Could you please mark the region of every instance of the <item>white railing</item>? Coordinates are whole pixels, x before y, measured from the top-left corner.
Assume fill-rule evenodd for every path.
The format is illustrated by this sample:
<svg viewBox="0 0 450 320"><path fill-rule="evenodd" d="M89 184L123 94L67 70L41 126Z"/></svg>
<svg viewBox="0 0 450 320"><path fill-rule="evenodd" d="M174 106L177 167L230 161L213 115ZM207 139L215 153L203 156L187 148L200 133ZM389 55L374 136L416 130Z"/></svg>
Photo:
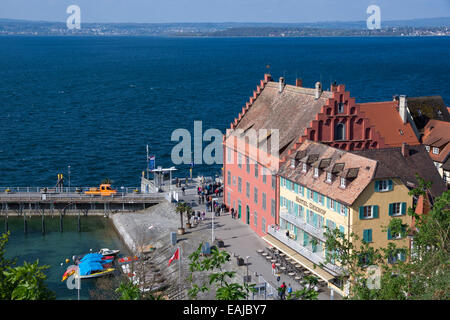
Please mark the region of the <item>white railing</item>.
<svg viewBox="0 0 450 320"><path fill-rule="evenodd" d="M280 212L280 218L282 218L295 225L301 229L325 242L326 240L323 230L321 230L307 223L301 219L301 218L294 215L290 214L285 210L281 209Z"/></svg>
<svg viewBox="0 0 450 320"><path fill-rule="evenodd" d="M268 227L268 233L289 247L303 256L317 265L322 265L332 274L336 276L342 273L342 269L337 266L333 265L329 263L325 263L325 259L322 257L312 252L308 249L306 247L302 246L296 241L286 236L282 231L278 230L276 226L272 225Z"/></svg>

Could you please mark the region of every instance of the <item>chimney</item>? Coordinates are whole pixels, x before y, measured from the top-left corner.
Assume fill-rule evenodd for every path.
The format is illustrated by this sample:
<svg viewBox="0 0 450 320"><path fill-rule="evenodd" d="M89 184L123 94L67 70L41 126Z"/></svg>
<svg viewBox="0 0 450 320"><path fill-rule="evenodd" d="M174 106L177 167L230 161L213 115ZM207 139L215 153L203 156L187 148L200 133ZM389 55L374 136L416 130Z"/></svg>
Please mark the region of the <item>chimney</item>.
<svg viewBox="0 0 450 320"><path fill-rule="evenodd" d="M280 77L279 80L279 92L281 93L283 90L285 85L285 81L284 77Z"/></svg>
<svg viewBox="0 0 450 320"><path fill-rule="evenodd" d="M337 90L337 83L335 80L334 83L332 83L330 87L330 91L332 91L332 92Z"/></svg>
<svg viewBox="0 0 450 320"><path fill-rule="evenodd" d="M272 80L271 75L269 74L265 74L264 76L264 80L266 83Z"/></svg>
<svg viewBox="0 0 450 320"><path fill-rule="evenodd" d="M409 156L409 146L408 144L404 142L405 143L402 143L401 151L403 156L404 158L405 156L405 158Z"/></svg>
<svg viewBox="0 0 450 320"><path fill-rule="evenodd" d="M302 87L302 79L301 78L297 78L296 81L296 87Z"/></svg>
<svg viewBox="0 0 450 320"><path fill-rule="evenodd" d="M407 103L407 96L405 95L400 95L399 98L399 112L400 116L402 119L404 124L406 124L408 121L407 114L408 116Z"/></svg>
<svg viewBox="0 0 450 320"><path fill-rule="evenodd" d="M321 82L316 82L315 87L315 99L319 99L321 95L322 91L322 87Z"/></svg>

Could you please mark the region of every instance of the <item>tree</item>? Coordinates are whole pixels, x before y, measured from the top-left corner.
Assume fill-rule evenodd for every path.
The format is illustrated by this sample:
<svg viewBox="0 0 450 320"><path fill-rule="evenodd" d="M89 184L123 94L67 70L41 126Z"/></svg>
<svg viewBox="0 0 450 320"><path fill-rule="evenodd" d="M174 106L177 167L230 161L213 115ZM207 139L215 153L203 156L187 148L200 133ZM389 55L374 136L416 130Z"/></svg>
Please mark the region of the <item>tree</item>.
<svg viewBox="0 0 450 320"><path fill-rule="evenodd" d="M301 300L317 300L318 298L318 291L314 290L314 288L318 283L318 278L315 276L309 275L311 276L304 276L302 282L304 286L301 290L298 290L288 294L287 297L288 300L298 299ZM277 289L280 291L281 287Z"/></svg>
<svg viewBox="0 0 450 320"><path fill-rule="evenodd" d="M116 292L120 294L119 300L140 300L141 298L141 293L139 287L131 282L132 281L125 281L124 283L123 281L115 291Z"/></svg>
<svg viewBox="0 0 450 320"><path fill-rule="evenodd" d="M50 267L46 265L39 267L39 260L33 263L24 262L23 266L16 266L16 260L9 260L4 257L5 252L5 248L9 238L9 231L0 237L0 298L3 300L49 300L55 298L55 294L47 288L45 283L46 277L44 271Z"/></svg>
<svg viewBox="0 0 450 320"><path fill-rule="evenodd" d="M384 226L384 231L399 234L403 237L408 235L412 240L412 249L398 247L392 242L385 248L375 249L363 241L358 249L337 230L327 230L325 234L326 239L326 262L339 262L344 271L341 279L347 279L349 284L349 299L379 299L386 300L393 299L397 300L414 299L450 299L449 246L450 218L450 191L447 191L432 201L433 207L427 214L419 215L415 213L416 206L408 208L408 215L413 218L413 225L409 226L403 223L401 219L392 218L388 226ZM431 183L417 176L418 186L408 193L412 196L427 199L430 193ZM368 266L375 265L381 266L381 275L378 287L374 288L368 285L371 277ZM352 233L350 237L353 241L358 240L358 236ZM396 259L397 255L406 259Z"/></svg>
<svg viewBox="0 0 450 320"><path fill-rule="evenodd" d="M186 212L190 212L189 214L192 212L190 206L184 202L179 202L177 205L176 209L175 211L180 214L180 226L179 231L182 235L184 233L183 220L183 213Z"/></svg>
<svg viewBox="0 0 450 320"><path fill-rule="evenodd" d="M191 299L195 299L200 292L207 292L212 288L216 288L216 300L239 300L246 299L248 296L250 291L254 291L254 285L243 284L231 282L235 276L236 272L234 271L223 271L222 269L224 264L230 261L230 254L224 250L218 250L214 245L211 249L211 256L206 256L202 255L202 249L203 243L201 243L197 249L189 257L190 261L189 268L191 272L188 279L192 286L188 293ZM208 283L204 282L200 285L194 283L193 278L193 272L211 272L208 276Z"/></svg>

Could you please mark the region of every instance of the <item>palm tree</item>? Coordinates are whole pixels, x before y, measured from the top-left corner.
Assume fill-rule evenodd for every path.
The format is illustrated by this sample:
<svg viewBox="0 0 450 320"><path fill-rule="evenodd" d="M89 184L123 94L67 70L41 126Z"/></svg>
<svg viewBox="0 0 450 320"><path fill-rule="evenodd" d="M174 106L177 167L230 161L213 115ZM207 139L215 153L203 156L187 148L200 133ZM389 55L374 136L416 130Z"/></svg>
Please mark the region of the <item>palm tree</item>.
<svg viewBox="0 0 450 320"><path fill-rule="evenodd" d="M183 214L186 210L187 211L188 206L187 204L183 202L179 202L177 205L176 209L175 211L180 214L180 228L178 228L178 233L180 234L184 234L185 231L183 227Z"/></svg>
<svg viewBox="0 0 450 320"><path fill-rule="evenodd" d="M191 224L190 222L192 215L193 210L192 209L189 205L186 205L186 213L188 222L187 222L186 226L189 228L191 228Z"/></svg>

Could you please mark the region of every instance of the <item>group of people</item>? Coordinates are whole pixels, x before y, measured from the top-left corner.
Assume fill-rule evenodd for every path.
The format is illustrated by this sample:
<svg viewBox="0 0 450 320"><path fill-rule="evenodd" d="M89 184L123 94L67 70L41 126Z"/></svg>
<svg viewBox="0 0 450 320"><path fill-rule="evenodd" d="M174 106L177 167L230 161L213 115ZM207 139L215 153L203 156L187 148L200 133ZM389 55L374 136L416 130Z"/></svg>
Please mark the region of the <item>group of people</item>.
<svg viewBox="0 0 450 320"><path fill-rule="evenodd" d="M196 221L197 222L201 220L202 222L205 219L206 215L206 214L203 210L203 212L198 211L194 211L193 217L195 222Z"/></svg>
<svg viewBox="0 0 450 320"><path fill-rule="evenodd" d="M231 214L232 219L236 219L237 217L237 210L236 212L234 208L231 208L230 214Z"/></svg>
<svg viewBox="0 0 450 320"><path fill-rule="evenodd" d="M279 294L280 299L284 300L286 295L286 291L288 294L288 295L292 294L292 288L290 282L287 288L285 282L283 282L278 291L278 296ZM281 278L279 274L277 273L277 269L275 263L272 263L272 274L277 277L277 282L279 282Z"/></svg>
<svg viewBox="0 0 450 320"><path fill-rule="evenodd" d="M222 196L223 188L221 184L216 182L205 185L204 183L203 185L198 187L197 190L198 195L199 199L199 203L204 203L209 197L210 199L213 194L217 197L218 197Z"/></svg>

